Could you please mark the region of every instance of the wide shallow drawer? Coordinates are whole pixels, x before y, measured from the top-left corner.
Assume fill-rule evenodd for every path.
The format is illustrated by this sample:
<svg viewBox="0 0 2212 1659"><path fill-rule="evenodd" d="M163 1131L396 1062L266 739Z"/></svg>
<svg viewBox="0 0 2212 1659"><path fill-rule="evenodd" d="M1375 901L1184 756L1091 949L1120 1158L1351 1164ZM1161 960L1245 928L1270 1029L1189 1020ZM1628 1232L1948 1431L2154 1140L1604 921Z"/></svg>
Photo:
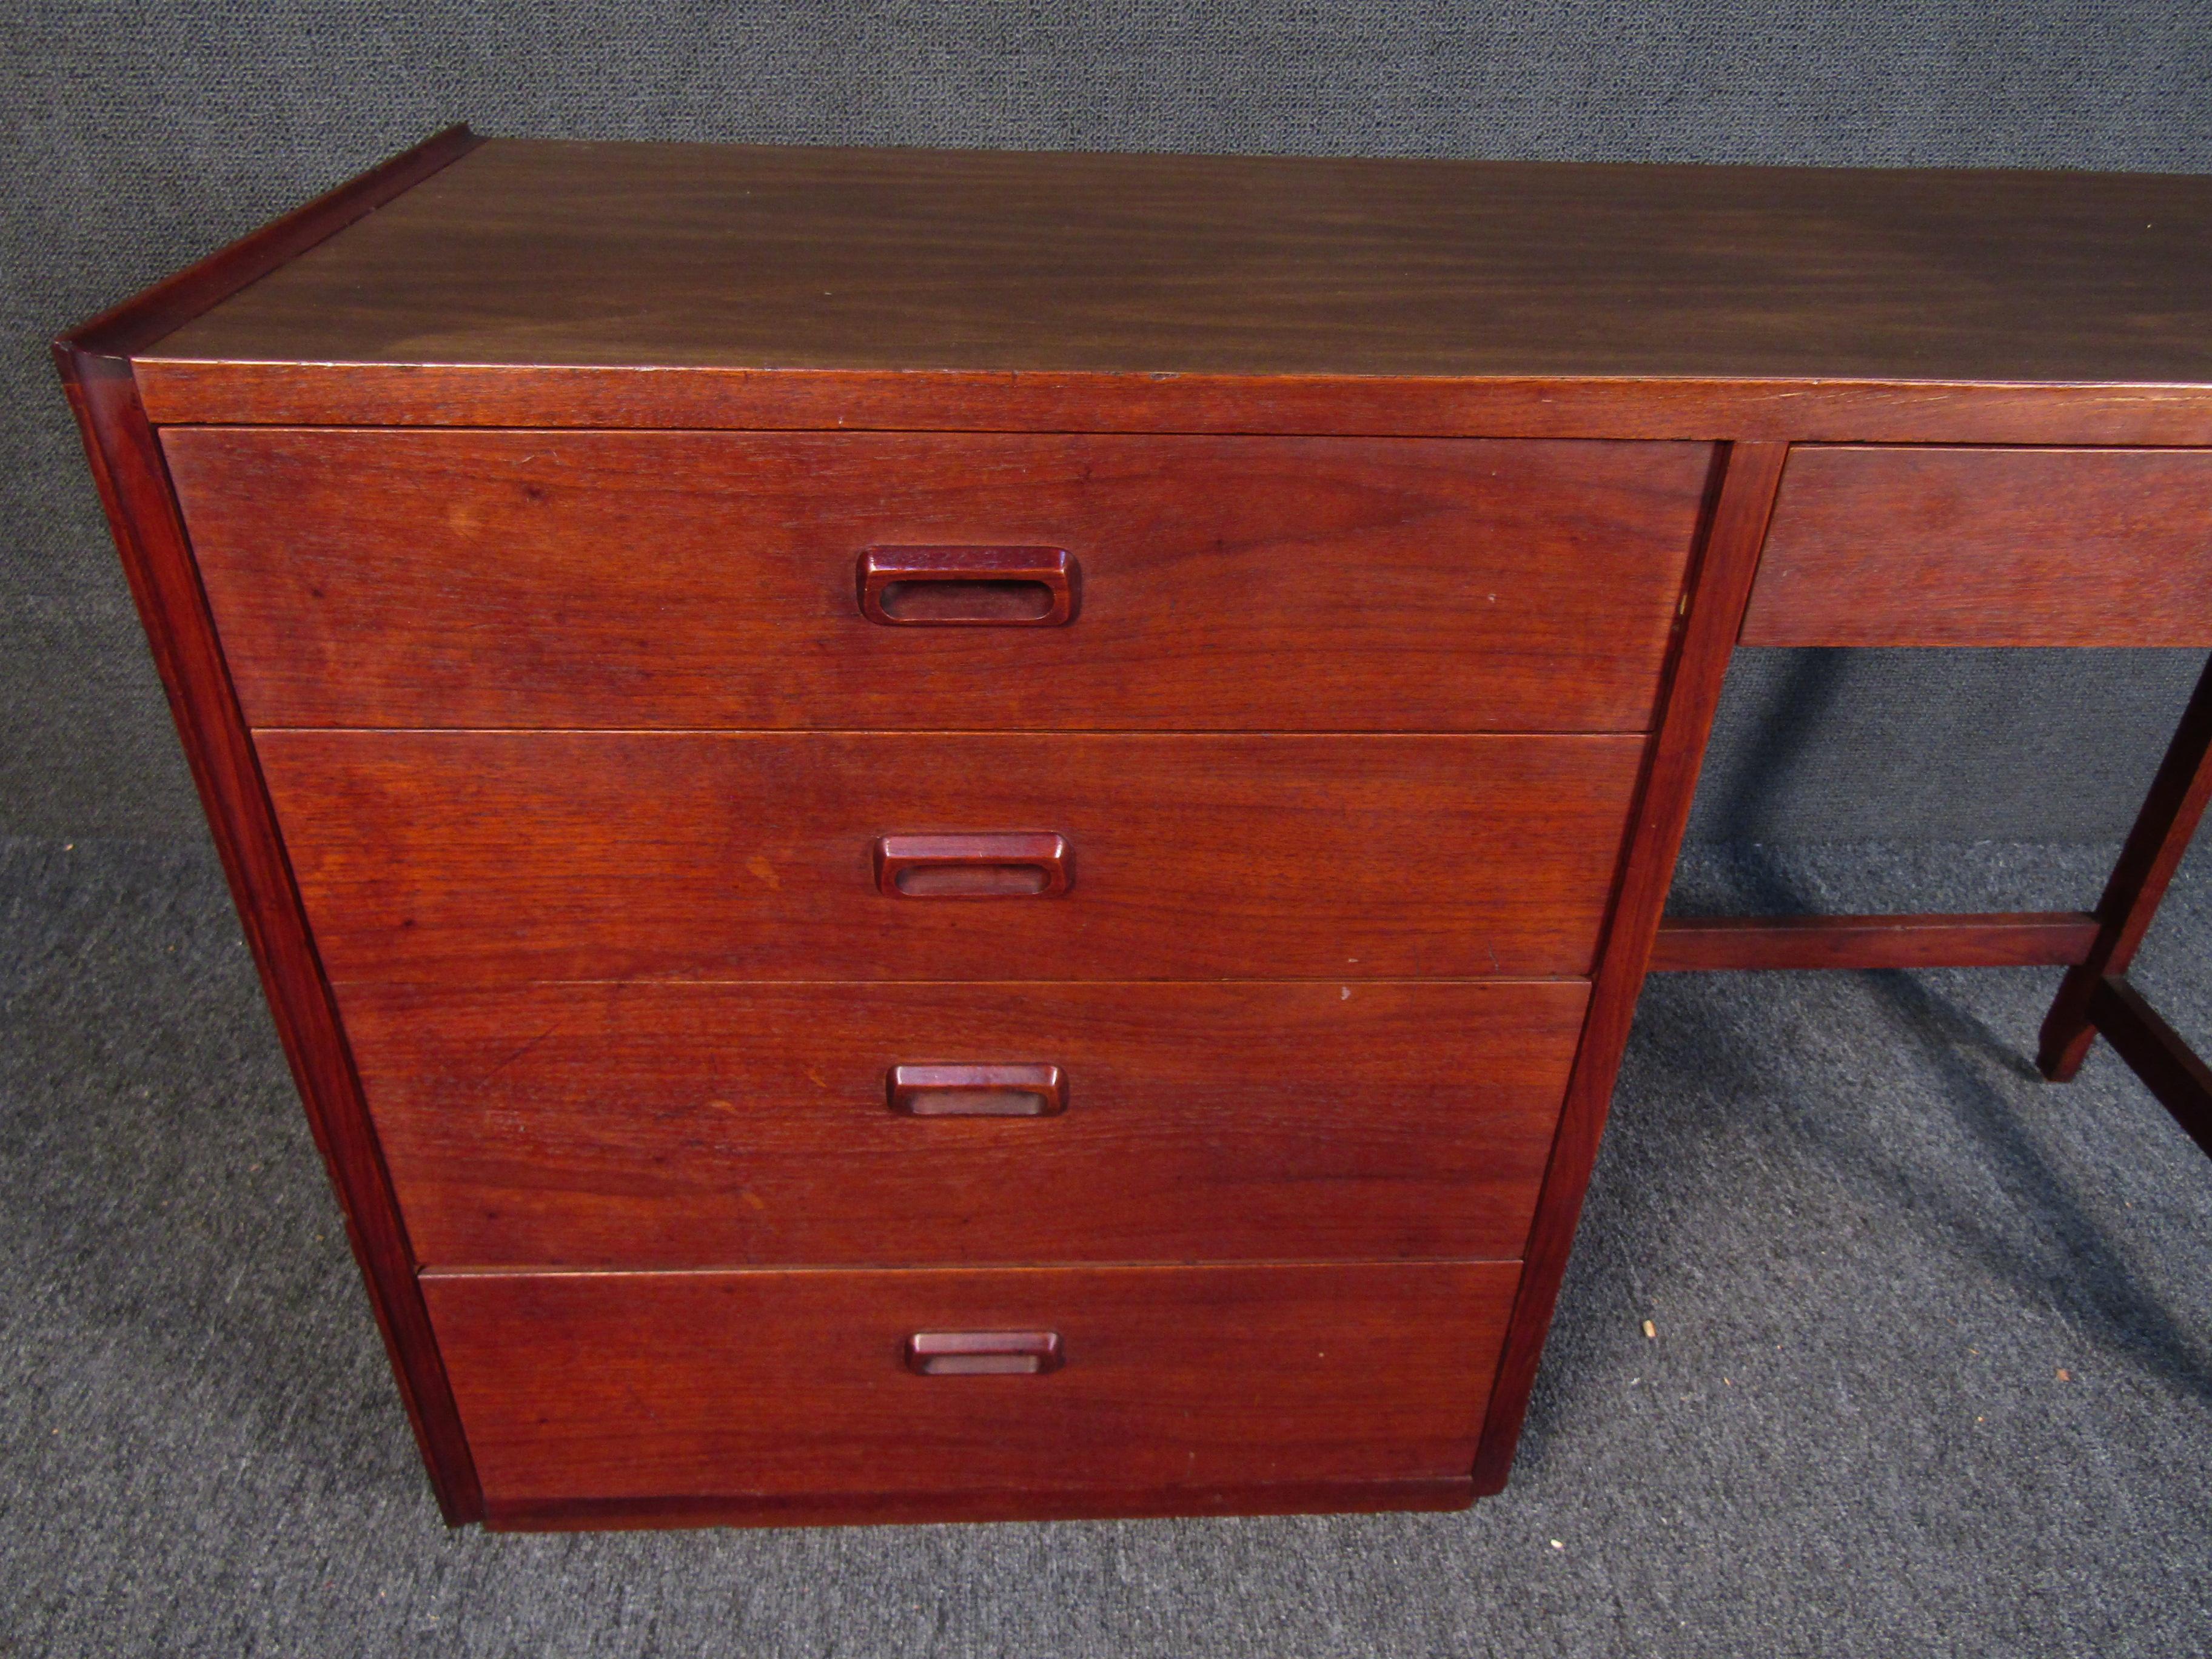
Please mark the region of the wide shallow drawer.
<svg viewBox="0 0 2212 1659"><path fill-rule="evenodd" d="M508 1275L425 1273L422 1283L493 1518L563 1501L1048 1493L1159 1493L1170 1507L1212 1488L1466 1479L1519 1271L1517 1262L1474 1263ZM915 1338L989 1334L1010 1350L1017 1335L1052 1340L1057 1365L1032 1374L920 1374Z"/></svg>
<svg viewBox="0 0 2212 1659"><path fill-rule="evenodd" d="M1752 646L2212 647L2212 451L1814 446L1791 451L1741 638Z"/></svg>
<svg viewBox="0 0 2212 1659"><path fill-rule="evenodd" d="M1633 736L1512 737L274 732L258 734L258 750L325 968L335 981L692 978L993 980L1249 977L1570 977L1587 975L1617 863L1644 740ZM1058 836L1066 850L1066 890L1001 897L894 896L882 891L876 858L883 837L955 833Z"/></svg>
<svg viewBox="0 0 2212 1659"><path fill-rule="evenodd" d="M252 725L283 726L961 729L1628 730L1648 726L1708 472L1710 447L1697 444L1323 438L580 432L448 432L179 428L163 441L230 666ZM863 615L856 567L871 548L1046 547L1070 556L1079 588L1064 625L884 625ZM919 592L962 611L963 589Z"/></svg>
<svg viewBox="0 0 2212 1659"><path fill-rule="evenodd" d="M349 1035L417 1259L431 1265L625 1267L1512 1257L1522 1249L1576 1045L1588 990L1584 982L1358 982L1334 983L541 985L482 992L356 986L342 994Z"/></svg>

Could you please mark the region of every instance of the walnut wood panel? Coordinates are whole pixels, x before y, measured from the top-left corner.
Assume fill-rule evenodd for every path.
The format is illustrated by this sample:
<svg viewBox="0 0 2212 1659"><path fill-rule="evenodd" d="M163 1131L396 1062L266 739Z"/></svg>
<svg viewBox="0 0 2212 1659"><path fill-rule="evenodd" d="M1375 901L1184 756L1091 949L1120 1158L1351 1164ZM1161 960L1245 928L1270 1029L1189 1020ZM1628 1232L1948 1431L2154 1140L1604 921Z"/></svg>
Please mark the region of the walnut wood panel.
<svg viewBox="0 0 2212 1659"><path fill-rule="evenodd" d="M309 1125L341 1206L347 1234L436 1499L449 1524L480 1517L483 1499L413 1271L408 1240L385 1171L203 592L157 442L126 356L451 161L477 141L456 127L398 156L54 341L53 354L150 649Z"/></svg>
<svg viewBox="0 0 2212 1659"><path fill-rule="evenodd" d="M1683 167L494 142L171 337L163 357L311 363L701 365L744 368L1350 376L1609 376L1957 381L2212 381L2212 180L2184 175Z"/></svg>
<svg viewBox="0 0 2212 1659"><path fill-rule="evenodd" d="M1416 1480L1461 1476L1468 1465L1518 1266L1482 1263L626 1274L426 1275L423 1281L489 1498L495 1505L548 1501L1139 1491L1294 1482ZM1066 1364L1043 1375L915 1376L902 1358L913 1332L952 1330L1047 1330L1060 1336Z"/></svg>
<svg viewBox="0 0 2212 1659"><path fill-rule="evenodd" d="M1793 449L1743 627L1742 643L1755 646L1930 646L2178 647L2212 645L2212 452L1850 447Z"/></svg>
<svg viewBox="0 0 2212 1659"><path fill-rule="evenodd" d="M1643 744L1638 737L1193 736L273 732L257 740L325 960L334 980L459 981L633 977L941 980L1258 977L1553 977L1586 974L1616 866ZM937 900L883 896L872 865L874 842L885 834L1048 831L1066 838L1073 877L1066 894Z"/></svg>
<svg viewBox="0 0 2212 1659"><path fill-rule="evenodd" d="M1650 970L1891 969L2071 964L2084 961L2098 937L2099 922L2087 912L1941 915L1668 917L1662 919L1652 951Z"/></svg>
<svg viewBox="0 0 2212 1659"><path fill-rule="evenodd" d="M1607 922L1584 1030L1523 1258L1526 1262L1474 1474L1478 1495L1500 1491L1508 1476L1642 987L1646 975L1734 641L1739 629L1787 451L1780 445L1738 444L1726 448L1716 470L1710 523L1694 568L1684 623L1668 672L1661 716L1637 799L1619 888Z"/></svg>
<svg viewBox="0 0 2212 1659"><path fill-rule="evenodd" d="M417 726L1632 730L1649 725L1711 458L1702 445L1050 435L339 431L194 428L168 432L165 444L240 695L256 726ZM855 568L868 549L946 544L1064 549L1081 573L1080 610L1060 626L885 626L862 615Z"/></svg>
<svg viewBox="0 0 2212 1659"><path fill-rule="evenodd" d="M140 359L137 368L149 412L162 423L530 428L1053 432L1818 442L2058 443L2212 447L2212 386L2198 385L1978 383L1970 381L1382 376L1289 377L745 369L242 363Z"/></svg>
<svg viewBox="0 0 2212 1659"><path fill-rule="evenodd" d="M1471 984L1354 981L1340 984L543 985L467 994L442 988L348 987L343 1000L366 1090L420 1259L428 1265L673 1267L1512 1257L1524 1240L1587 1000L1582 981ZM885 1079L895 1066L975 1064L1058 1066L1066 1104L1049 1115L920 1116L891 1110Z"/></svg>

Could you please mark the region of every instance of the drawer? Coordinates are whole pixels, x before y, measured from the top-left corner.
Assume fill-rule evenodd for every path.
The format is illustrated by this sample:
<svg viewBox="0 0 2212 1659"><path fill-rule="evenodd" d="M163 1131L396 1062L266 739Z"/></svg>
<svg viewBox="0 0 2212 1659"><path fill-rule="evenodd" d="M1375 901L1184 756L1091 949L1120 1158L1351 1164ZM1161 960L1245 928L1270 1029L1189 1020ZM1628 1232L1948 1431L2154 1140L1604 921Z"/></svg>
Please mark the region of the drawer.
<svg viewBox="0 0 2212 1659"><path fill-rule="evenodd" d="M1707 445L1330 438L177 428L163 442L248 723L261 726L939 729L1631 730L1648 726L1710 465ZM1050 547L1072 556L1080 601L1066 626L882 625L862 616L855 568L869 548ZM930 584L914 602L972 611L983 590Z"/></svg>
<svg viewBox="0 0 2212 1659"><path fill-rule="evenodd" d="M424 1274L422 1284L493 1519L564 1500L930 1495L1107 1491L1190 1494L1210 1486L1425 1480L1468 1475L1519 1270L1516 1262L688 1273ZM964 1334L1056 1338L1057 1367L1029 1374L918 1374L912 1339Z"/></svg>
<svg viewBox="0 0 2212 1659"><path fill-rule="evenodd" d="M1741 639L1751 646L2212 647L2212 451L1874 447L1798 447L1790 453Z"/></svg>
<svg viewBox="0 0 2212 1659"><path fill-rule="evenodd" d="M1511 1257L1524 1245L1588 999L1584 982L1027 985L540 985L483 992L349 986L342 999L353 1050L417 1260L434 1266L957 1265L986 1262ZM950 1066L998 1068L980 1077L946 1074Z"/></svg>
<svg viewBox="0 0 2212 1659"><path fill-rule="evenodd" d="M998 980L1258 977L1566 977L1587 975L1621 847L1644 739L1635 737L413 733L275 731L257 744L324 963L332 980L499 983L527 979ZM1067 851L1067 890L993 897L886 896L874 860L884 837L973 833L1059 837Z"/></svg>

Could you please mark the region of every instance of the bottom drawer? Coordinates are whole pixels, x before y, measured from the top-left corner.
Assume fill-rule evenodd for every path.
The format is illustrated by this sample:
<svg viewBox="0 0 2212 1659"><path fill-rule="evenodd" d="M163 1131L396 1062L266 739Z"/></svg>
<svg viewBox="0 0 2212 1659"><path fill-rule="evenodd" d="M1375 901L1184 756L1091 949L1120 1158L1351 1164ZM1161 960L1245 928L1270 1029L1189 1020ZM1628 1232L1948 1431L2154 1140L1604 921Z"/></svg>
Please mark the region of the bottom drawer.
<svg viewBox="0 0 2212 1659"><path fill-rule="evenodd" d="M1517 1262L647 1273L424 1274L423 1286L494 1522L557 1522L562 1510L696 1506L700 1500L815 1501L854 1518L1267 1507L1208 1489L1347 1486L1423 1483L1466 1482L1518 1273ZM984 1335L991 1346L1052 1352L917 1358L915 1339ZM1034 1373L968 1369L1036 1364Z"/></svg>

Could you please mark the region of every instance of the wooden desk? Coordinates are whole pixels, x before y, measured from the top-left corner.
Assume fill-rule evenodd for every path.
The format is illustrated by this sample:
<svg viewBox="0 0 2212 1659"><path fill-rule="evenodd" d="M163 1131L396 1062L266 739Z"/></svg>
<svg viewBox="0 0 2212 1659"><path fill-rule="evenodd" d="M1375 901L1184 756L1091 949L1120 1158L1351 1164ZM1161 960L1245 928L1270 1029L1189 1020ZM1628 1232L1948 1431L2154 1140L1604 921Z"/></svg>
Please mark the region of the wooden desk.
<svg viewBox="0 0 2212 1659"><path fill-rule="evenodd" d="M456 128L79 329L56 349L210 819L446 1516L529 1527L1452 1507L1504 1484L1642 981L1651 969L2067 964L2039 1058L2062 1080L2101 1032L2201 1144L2212 1145L2212 1079L2124 976L2212 787L2212 678L2200 687L2096 913L1704 921L1661 914L1733 645L2212 645L2212 184L2199 179L486 143Z"/></svg>

